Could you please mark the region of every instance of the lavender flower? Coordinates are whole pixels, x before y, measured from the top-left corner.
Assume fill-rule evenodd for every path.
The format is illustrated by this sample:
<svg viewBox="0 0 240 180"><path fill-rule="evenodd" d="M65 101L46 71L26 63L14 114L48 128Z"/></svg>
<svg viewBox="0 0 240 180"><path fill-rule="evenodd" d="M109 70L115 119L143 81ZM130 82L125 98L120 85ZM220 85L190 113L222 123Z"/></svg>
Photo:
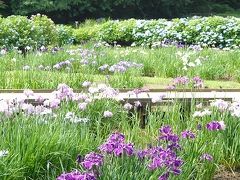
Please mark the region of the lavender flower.
<svg viewBox="0 0 240 180"><path fill-rule="evenodd" d="M185 76L181 76L176 78L173 80L174 85L187 85L189 82L189 78L188 78Z"/></svg>
<svg viewBox="0 0 240 180"><path fill-rule="evenodd" d="M84 110L87 108L88 103L84 102L83 103L79 103L78 108L79 106L79 109L83 111Z"/></svg>
<svg viewBox="0 0 240 180"><path fill-rule="evenodd" d="M223 121L218 122L220 121L213 121L209 123L206 125L206 128L210 131L224 130L225 129L225 125Z"/></svg>
<svg viewBox="0 0 240 180"><path fill-rule="evenodd" d="M135 107L141 107L142 105L140 101L135 101L134 104Z"/></svg>
<svg viewBox="0 0 240 180"><path fill-rule="evenodd" d="M33 91L29 89L25 89L23 92L25 96L30 97L30 96L34 96L34 92Z"/></svg>
<svg viewBox="0 0 240 180"><path fill-rule="evenodd" d="M206 153L202 154L203 155L199 158L202 160L212 161L213 159L213 157L209 154Z"/></svg>
<svg viewBox="0 0 240 180"><path fill-rule="evenodd" d="M193 139L195 138L195 134L192 132L188 130L185 131L184 131L181 133L182 137L182 138Z"/></svg>
<svg viewBox="0 0 240 180"><path fill-rule="evenodd" d="M197 88L202 88L203 86L203 81L199 76L195 76L194 78L193 76L192 83L193 81L193 86Z"/></svg>
<svg viewBox="0 0 240 180"><path fill-rule="evenodd" d="M161 95L156 96L152 98L152 102L154 103L161 102L166 95L165 94L161 94Z"/></svg>
<svg viewBox="0 0 240 180"><path fill-rule="evenodd" d="M43 104L45 105L43 106L47 106L51 108L51 109L55 109L59 107L60 103L60 100L55 98L53 98L51 99L45 100Z"/></svg>
<svg viewBox="0 0 240 180"><path fill-rule="evenodd" d="M110 66L107 64L105 64L99 67L100 72L101 71L107 70L106 69Z"/></svg>

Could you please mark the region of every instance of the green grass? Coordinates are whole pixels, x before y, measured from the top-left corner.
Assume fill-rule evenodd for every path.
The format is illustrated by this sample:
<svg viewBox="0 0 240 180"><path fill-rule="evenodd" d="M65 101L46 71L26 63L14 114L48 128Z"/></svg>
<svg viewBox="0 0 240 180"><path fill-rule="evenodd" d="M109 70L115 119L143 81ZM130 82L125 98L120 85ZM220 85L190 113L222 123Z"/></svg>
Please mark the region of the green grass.
<svg viewBox="0 0 240 180"><path fill-rule="evenodd" d="M78 154L83 156L91 151L98 152L97 147L103 143L111 132L119 131L126 135L126 142L133 142L136 149L145 148L151 144L156 146L159 133L158 129L164 125L170 125L175 133L180 136L181 132L187 129L193 131L196 135L196 139L181 139L180 143L183 149L177 154L185 161L182 167L182 174L178 176L171 176L171 179L212 179L218 166L223 165L233 168L240 166L240 154L239 150L240 146L239 135L240 126L239 119L231 116L227 111L221 112L215 109L211 116L207 116L202 118L192 118L195 107L191 107L192 111L184 114L183 117L180 104L176 103L172 106L167 107L168 111L164 111L161 107L156 108L148 114L148 122L144 130L140 128L140 122L135 111L132 117L128 117L120 104L114 101L104 100L92 102L85 111L79 111L76 102L67 103L63 103L60 109L54 111L57 117L47 116L27 116L22 113L17 114L10 118L6 118L1 121L0 126L1 138L0 149L5 149L9 151L9 155L0 158L0 176L2 180L23 179L54 179L64 171L68 172L75 168L83 169L76 164L75 161ZM148 162L143 163L136 159L127 157L117 158L109 156L105 161L100 179L127 179L131 173L133 179L157 179L163 170L149 171L147 167ZM218 131L208 131L205 127L206 123L216 119L225 121L226 126L226 130ZM69 111L74 112L80 117L86 117L91 120L87 123L73 124L64 119L65 115ZM213 155L214 160L210 162L200 160L200 156L204 153L208 153ZM113 117L107 119L103 117L103 112L110 109L113 113ZM198 124L202 124L202 130L197 129Z"/></svg>
<svg viewBox="0 0 240 180"><path fill-rule="evenodd" d="M179 52L187 53L192 51L185 49L178 49L174 47L154 49L142 48L143 47L125 48L109 48L105 47L93 48L93 44L87 44L81 47L82 51L86 51L73 54L68 54L66 50L79 49L75 46L69 47L65 47L65 50L54 53L44 53L40 55L33 52L24 57L15 52L11 52L4 56L0 56L0 88L6 89L25 88L39 89L40 88L54 88L60 83L64 83L68 84L74 88L79 88L84 80L103 82L108 82L111 86L119 88L130 88L146 86L160 88L165 88L170 82L174 78L178 76L186 76L190 77L199 76L205 81L205 85L210 88L237 88L239 87L240 51L238 50L227 51L211 49L205 49L192 55L190 59L193 61L199 57L205 58L199 66L188 68L188 70L183 70L183 64L181 58L175 54ZM139 63L144 66L139 69L131 68L124 73L101 72L98 68L102 65L106 64L113 65L122 60ZM60 70L48 70L46 71L37 69L40 65L52 67L59 62L68 60L73 59L71 68L68 70L64 68ZM30 66L30 71L25 71L21 70L27 65ZM88 60L88 65L80 64L83 60ZM110 79L105 75L109 75Z"/></svg>
<svg viewBox="0 0 240 180"><path fill-rule="evenodd" d="M106 75L96 75L79 73L57 72L58 71L53 72L49 71L50 72L34 71L10 71L1 73L0 80L0 89L24 89L28 88L33 89L54 89L58 84L63 83L67 84L75 89L80 89L82 88L81 84L85 81L91 81L97 83L106 83L110 85L115 88L132 88L143 87L151 89L166 89L168 85L172 84L172 78L145 77L132 77L130 73L126 73L123 75L112 75L107 78ZM236 89L240 88L240 83L232 81L213 81L206 80L204 83L205 88L214 89L222 88L225 89Z"/></svg>
<svg viewBox="0 0 240 180"><path fill-rule="evenodd" d="M193 118L193 114L197 109L193 104L189 107L176 101L172 106L153 107L151 111L147 111L147 124L142 130L138 112L135 110L129 112L125 110L120 102L106 99L89 102L86 110L80 110L77 101L62 101L60 109L53 109L54 115L26 115L21 109L10 116L5 116L4 112L8 111L11 106L6 108L0 103L0 150L9 150L9 155L0 158L0 179L6 180L31 179L41 180L54 179L62 173L77 169L84 171L83 167L76 163L76 157L79 155L83 156L92 151L99 152L98 148L112 132L122 132L126 137L126 142L133 142L137 150L158 145L164 146L164 142L158 143L159 128L165 125L170 125L175 133L180 137L183 130L190 130L196 134L196 139L180 139L181 150L176 153L185 162L182 166L182 173L178 176L171 175L169 179L204 179L211 180L219 166L224 166L232 169L240 167L240 134L240 124L239 117L233 116L229 110L222 111L211 107L204 107L200 110L208 108L212 111L211 116L205 116L201 118ZM84 52L69 55L66 50L77 49L77 46L65 47L65 51L60 51L55 54L49 53L37 54L32 52L25 57L14 52L0 57L0 89L55 89L59 83L67 83L71 88L78 89L85 80L97 83L106 83L118 88L126 88L145 87L153 89L165 88L172 83L173 78L179 76L187 76L191 78L195 76L203 77L206 88L240 88L239 77L240 62L239 60L240 50L224 51L209 49L205 49L194 54L192 58L207 57L201 66L197 66L184 71L181 59L175 54L179 51L188 52L188 49L177 49L173 47L157 49L139 48L111 48L102 47L93 49L93 44L87 44L82 47ZM134 179L157 179L165 170L159 169L155 171L148 171L148 161L140 161L135 157L129 157L123 156L118 158L107 155L104 164L99 171L101 176L99 179L129 179L129 175ZM121 60L131 61L144 64L141 69L131 68L123 73L102 72L97 68L104 64L113 65ZM40 70L36 68L40 65L53 67L56 63L74 58L71 69L51 70ZM224 121L227 129L216 131L207 131L206 124L214 120ZM90 119L87 123L74 124L65 119L66 112L74 112L78 117ZM213 161L201 161L200 158L203 153L210 153L213 157ZM113 112L113 117L104 119L103 114L106 110ZM81 65L81 60L88 60L88 65ZM30 70L21 70L26 65L30 65ZM201 129L197 128L201 125Z"/></svg>

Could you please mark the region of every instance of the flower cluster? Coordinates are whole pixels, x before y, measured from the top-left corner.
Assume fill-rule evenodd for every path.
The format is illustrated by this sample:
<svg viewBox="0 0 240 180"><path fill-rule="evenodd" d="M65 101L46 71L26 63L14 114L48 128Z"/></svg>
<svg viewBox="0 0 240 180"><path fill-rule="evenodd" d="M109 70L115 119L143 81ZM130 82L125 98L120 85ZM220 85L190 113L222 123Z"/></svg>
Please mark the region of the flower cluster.
<svg viewBox="0 0 240 180"><path fill-rule="evenodd" d="M191 79L185 76L181 76L177 77L173 79L173 83L166 88L169 89L174 89L178 87L184 87L189 86L193 88L202 88L203 86L203 81L200 77L196 76Z"/></svg>
<svg viewBox="0 0 240 180"><path fill-rule="evenodd" d="M63 68L63 67L70 68L72 65L72 61L75 59L72 59L64 61L58 63L53 66L53 68L59 70Z"/></svg>
<svg viewBox="0 0 240 180"><path fill-rule="evenodd" d="M83 165L84 169L85 168L88 170L93 170L91 169L96 168L102 165L103 163L103 155L93 152L92 152L88 154L87 154L84 159L83 162L80 163Z"/></svg>
<svg viewBox="0 0 240 180"><path fill-rule="evenodd" d="M100 71L104 71L107 70L111 72L118 72L122 73L127 71L130 68L140 68L144 65L143 64L139 64L134 62L126 61L121 61L115 64L110 66L111 65L105 64L103 65L98 68Z"/></svg>
<svg viewBox="0 0 240 180"><path fill-rule="evenodd" d="M212 114L212 111L208 110L210 109L205 109L202 111L195 111L193 115L194 119L196 117L201 117L208 116Z"/></svg>
<svg viewBox="0 0 240 180"><path fill-rule="evenodd" d="M147 149L138 151L137 153L138 157L140 160L144 160L144 159L149 161L148 168L151 170L161 169L166 171L158 178L161 179L168 179L171 173L175 174L173 175L178 175L181 173L181 169L180 169L183 163L183 161L177 156L176 151L176 150L180 148L180 144L178 146L179 138L177 135L173 133L171 127L169 126L164 126L159 129L160 133L159 140L164 142L166 143L166 147L165 148L161 146L151 147ZM193 138L193 133L189 131L182 132L188 137Z"/></svg>
<svg viewBox="0 0 240 180"><path fill-rule="evenodd" d="M212 107L215 107L221 111L227 110L229 106L229 103L221 99L218 99L214 101L210 104Z"/></svg>
<svg viewBox="0 0 240 180"><path fill-rule="evenodd" d="M165 142L167 142L167 148L174 149L180 149L179 140L179 139L178 135L177 135L172 132L172 128L169 126L164 126L160 128L159 131L160 133L159 140L161 140Z"/></svg>
<svg viewBox="0 0 240 180"><path fill-rule="evenodd" d="M198 66L202 65L202 61L205 61L206 59L206 57L202 57L200 56L197 58L193 58L192 56L196 54L196 50L194 53L194 51L186 52L183 53L179 51L176 53L177 55L181 60L183 64L183 70L188 70L189 68Z"/></svg>
<svg viewBox="0 0 240 180"><path fill-rule="evenodd" d="M72 112L68 112L65 116L65 118L63 119L70 121L68 122L77 123L86 123L90 120L89 119L85 118L80 118L75 115L76 114Z"/></svg>
<svg viewBox="0 0 240 180"><path fill-rule="evenodd" d="M109 154L112 154L116 156L121 156L125 154L128 156L132 156L134 153L134 147L132 143L125 143L125 136L122 134L117 132L110 135L110 136L105 143L102 144L99 148L101 152Z"/></svg>

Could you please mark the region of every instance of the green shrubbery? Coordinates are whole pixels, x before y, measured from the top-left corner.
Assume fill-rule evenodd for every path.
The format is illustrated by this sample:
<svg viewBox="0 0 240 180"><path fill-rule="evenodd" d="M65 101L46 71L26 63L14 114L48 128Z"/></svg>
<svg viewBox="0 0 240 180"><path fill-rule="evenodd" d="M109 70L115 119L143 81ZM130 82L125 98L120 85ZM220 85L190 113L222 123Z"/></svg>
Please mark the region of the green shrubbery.
<svg viewBox="0 0 240 180"><path fill-rule="evenodd" d="M91 40L96 40L98 32L99 32L100 28L101 25L95 24L94 25L88 26L84 26L78 29L74 30L74 34L73 35L75 38L75 43L81 43Z"/></svg>
<svg viewBox="0 0 240 180"><path fill-rule="evenodd" d="M70 26L62 25L58 25L56 26L57 36L57 41L60 46L64 45L65 44L72 44L74 41L74 29Z"/></svg>
<svg viewBox="0 0 240 180"><path fill-rule="evenodd" d="M198 44L204 47L214 47L225 48L223 47L236 48L240 46L240 18L229 17L227 18L217 16L209 17L198 17L174 19L170 21L164 19L154 20L137 20L133 19L125 20L110 20L102 22L98 22L90 20L80 25L80 28L75 29L70 26L60 25L55 25L53 21L46 16L37 14L29 19L24 16L10 16L6 18L0 18L0 22L1 26L0 31L0 47L5 47L9 49L16 47L21 49L29 46L33 48L38 48L42 46L55 45L61 45L73 43L78 44L92 40L97 41L103 41L112 44L144 46L156 46L161 45L164 41L182 43L186 45Z"/></svg>
<svg viewBox="0 0 240 180"><path fill-rule="evenodd" d="M211 17L200 17L186 18L174 19L170 21L164 19L154 20L137 20L131 19L122 21L114 20L108 21L98 26L98 30L95 29L94 34L94 38L101 41L104 41L111 44L116 43L127 45L144 45L151 46L160 43L165 40L177 42L190 45L193 44L198 44L204 47L221 47L219 48L228 47L235 48L239 46L240 42L240 19L238 18L230 17L226 18L217 16ZM76 38L76 43L80 39L84 37L89 37L89 33L94 29L92 26L81 28L76 30L76 34L80 34ZM91 38L85 38L86 40Z"/></svg>
<svg viewBox="0 0 240 180"><path fill-rule="evenodd" d="M42 46L46 46L54 44L58 44L61 45L69 43L73 41L72 38L73 31L72 28L64 26L56 26L53 21L44 15L37 14L28 18L24 16L10 16L6 18L1 18L0 21L1 26L0 31L0 47L4 47L10 49L15 47L21 49L25 48L28 46L32 48L38 48Z"/></svg>

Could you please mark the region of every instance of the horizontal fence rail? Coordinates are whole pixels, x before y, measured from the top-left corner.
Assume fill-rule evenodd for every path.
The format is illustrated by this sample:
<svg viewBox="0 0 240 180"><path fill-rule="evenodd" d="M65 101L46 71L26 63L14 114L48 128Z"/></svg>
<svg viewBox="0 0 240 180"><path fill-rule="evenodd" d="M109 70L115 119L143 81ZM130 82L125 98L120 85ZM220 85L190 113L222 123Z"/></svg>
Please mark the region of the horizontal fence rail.
<svg viewBox="0 0 240 180"><path fill-rule="evenodd" d="M179 89L175 90L159 89L150 89L149 91L138 94L129 95L128 91L132 91L133 89L127 89L119 90L119 94L115 98L119 100L120 98L122 104L129 103L133 104L137 101L139 101L141 105L136 108L138 116L140 120L140 125L143 129L146 124L149 110L151 112L151 107L156 106L167 106L172 105L176 102L180 103L181 107L181 112L179 113L184 113L185 110L189 110L192 105L197 103L201 103L204 105L209 105L210 102L217 99L222 99L226 101L240 101L240 89L200 89L196 90L188 89ZM0 90L0 100L19 99L25 97L22 90L17 90ZM44 99L49 99L53 97L52 92L55 90L33 90L35 97L40 96ZM39 105L44 105L39 103L32 97L25 99L25 103L30 103L36 106ZM153 103L153 99L158 97L163 96L162 100ZM79 93L83 90L74 90L75 93ZM96 96L96 99L101 98Z"/></svg>
<svg viewBox="0 0 240 180"><path fill-rule="evenodd" d="M212 89L207 88L203 89L147 89L149 93L150 92L213 92L211 91L218 92L240 92L240 89L235 88L237 89L231 88L233 89L226 89L216 88ZM23 89L0 89L0 93L21 93L25 90ZM54 91L56 89L31 89L36 93L50 93ZM118 89L120 93L121 92L126 92L134 90L135 89ZM84 89L74 89L73 91L77 93L81 92Z"/></svg>

